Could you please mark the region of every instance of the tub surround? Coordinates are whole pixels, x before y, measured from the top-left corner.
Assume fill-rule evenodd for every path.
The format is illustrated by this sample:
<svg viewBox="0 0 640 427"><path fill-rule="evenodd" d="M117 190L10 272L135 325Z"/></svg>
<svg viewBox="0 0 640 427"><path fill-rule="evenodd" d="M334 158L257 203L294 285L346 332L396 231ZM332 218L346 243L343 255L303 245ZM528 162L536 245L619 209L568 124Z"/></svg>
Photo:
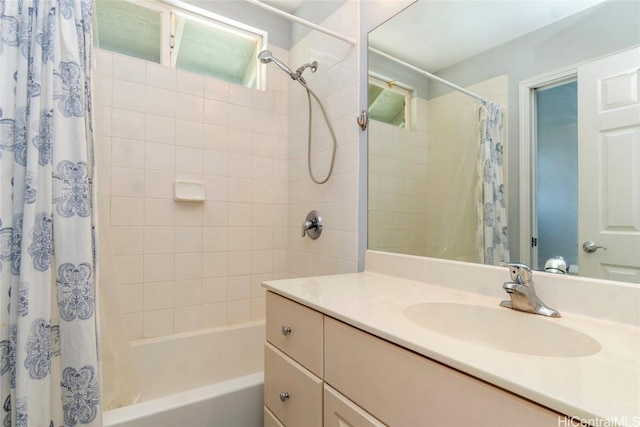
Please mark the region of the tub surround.
<svg viewBox="0 0 640 427"><path fill-rule="evenodd" d="M403 315L403 309L410 305L425 302L450 302L496 308L501 300L508 298L500 286L509 278L506 268L469 264L369 251L366 256L366 269L360 273L270 281L263 284L267 289L398 345L521 396L563 414L595 423L605 420L612 425L634 425L640 418L640 329L638 312L640 288L606 281L568 277L559 278L549 274L533 273L539 296L563 315L558 319L544 319L582 332L597 340L602 349L594 355L583 357L543 357L504 351L460 341L428 330L413 323ZM535 314L516 313L526 317Z"/></svg>

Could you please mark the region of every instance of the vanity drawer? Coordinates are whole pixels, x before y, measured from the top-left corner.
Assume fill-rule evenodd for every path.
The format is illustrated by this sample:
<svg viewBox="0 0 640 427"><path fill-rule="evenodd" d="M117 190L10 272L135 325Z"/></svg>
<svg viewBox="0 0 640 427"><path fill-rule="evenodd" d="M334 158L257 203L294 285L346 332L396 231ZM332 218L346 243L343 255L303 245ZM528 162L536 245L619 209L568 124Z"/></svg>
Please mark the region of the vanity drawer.
<svg viewBox="0 0 640 427"><path fill-rule="evenodd" d="M356 405L344 396L332 388L325 384L324 387L324 422L323 427L342 427L346 426L357 427L387 427L361 408Z"/></svg>
<svg viewBox="0 0 640 427"><path fill-rule="evenodd" d="M476 427L515 426L550 426L557 427L559 418L557 413L402 348L327 317L325 321L325 381L382 422L391 426L454 426L467 425Z"/></svg>
<svg viewBox="0 0 640 427"><path fill-rule="evenodd" d="M267 292L266 299L266 337L269 342L321 378L323 370L323 314L271 292Z"/></svg>
<svg viewBox="0 0 640 427"><path fill-rule="evenodd" d="M285 427L269 409L265 406L264 407L264 420L263 427Z"/></svg>
<svg viewBox="0 0 640 427"><path fill-rule="evenodd" d="M264 396L265 404L284 425L290 427L302 426L309 427L322 425L322 404L323 384L321 380L277 349L268 343L265 346L265 373ZM281 399L281 393L287 393L288 397Z"/></svg>

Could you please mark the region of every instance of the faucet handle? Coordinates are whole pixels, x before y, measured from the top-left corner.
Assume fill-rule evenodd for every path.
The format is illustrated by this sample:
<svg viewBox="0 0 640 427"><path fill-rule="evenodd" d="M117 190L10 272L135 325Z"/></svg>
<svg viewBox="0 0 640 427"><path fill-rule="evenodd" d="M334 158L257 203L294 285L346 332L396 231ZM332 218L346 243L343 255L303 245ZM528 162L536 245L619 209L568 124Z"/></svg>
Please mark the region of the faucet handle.
<svg viewBox="0 0 640 427"><path fill-rule="evenodd" d="M502 262L501 265L509 268L511 280L518 283L524 284L528 284L532 282L532 277L533 273L530 267L523 263L515 262Z"/></svg>

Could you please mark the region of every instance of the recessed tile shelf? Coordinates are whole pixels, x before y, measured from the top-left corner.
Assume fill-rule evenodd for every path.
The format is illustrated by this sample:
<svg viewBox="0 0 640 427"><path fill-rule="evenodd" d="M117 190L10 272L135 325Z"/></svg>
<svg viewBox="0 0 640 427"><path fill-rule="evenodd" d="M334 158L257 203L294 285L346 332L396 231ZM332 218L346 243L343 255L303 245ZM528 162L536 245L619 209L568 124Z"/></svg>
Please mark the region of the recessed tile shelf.
<svg viewBox="0 0 640 427"><path fill-rule="evenodd" d="M204 186L202 182L188 181L182 181L176 180L174 183L174 200L178 201L197 202L204 202L205 198Z"/></svg>

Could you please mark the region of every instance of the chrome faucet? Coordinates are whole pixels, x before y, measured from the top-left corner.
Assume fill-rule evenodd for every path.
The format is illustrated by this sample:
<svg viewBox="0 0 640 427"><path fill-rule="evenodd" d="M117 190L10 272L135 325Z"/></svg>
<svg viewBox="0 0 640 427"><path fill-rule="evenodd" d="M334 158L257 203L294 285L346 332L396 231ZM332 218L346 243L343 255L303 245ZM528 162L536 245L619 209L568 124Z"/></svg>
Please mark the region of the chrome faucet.
<svg viewBox="0 0 640 427"><path fill-rule="evenodd" d="M553 317L560 317L560 313L544 304L538 297L535 292L531 269L526 264L515 263L502 263L502 265L508 267L510 271L511 281L503 283L503 289L510 295L510 300L505 300L500 303L501 306L521 311L533 313Z"/></svg>

